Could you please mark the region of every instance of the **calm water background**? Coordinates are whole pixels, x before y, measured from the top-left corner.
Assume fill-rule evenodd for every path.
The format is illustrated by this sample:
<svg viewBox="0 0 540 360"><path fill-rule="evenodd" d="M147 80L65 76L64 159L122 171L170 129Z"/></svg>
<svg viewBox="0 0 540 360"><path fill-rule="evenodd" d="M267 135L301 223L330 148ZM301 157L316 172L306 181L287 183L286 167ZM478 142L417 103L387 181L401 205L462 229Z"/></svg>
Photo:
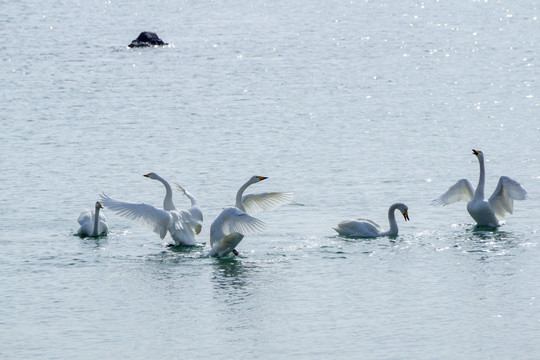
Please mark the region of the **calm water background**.
<svg viewBox="0 0 540 360"><path fill-rule="evenodd" d="M533 1L248 1L189 1L120 2L115 0L90 2L0 1L0 79L2 84L0 122L0 232L0 357L13 359L120 358L156 359L237 358L532 359L540 357L540 256L539 241L540 145L539 98L540 4ZM182 184L199 199L206 221L198 248L172 250L153 233L105 210L111 231L107 238L81 239L75 236L79 212L92 207L101 191L119 199L160 205L165 191L161 184L141 177L150 170ZM246 237L238 247L242 256L229 260L206 259L210 223L225 206L232 205L237 188L254 174L270 177L249 191L293 191L295 203L257 216L269 225L263 234ZM476 230L462 203L434 209L429 202L462 177L477 183L478 164L470 149L483 149L487 158L487 187L489 194L502 174L518 180L530 195L498 231ZM346 218L367 217L387 226L387 207L398 200L409 205L411 222L399 221L400 235L393 239L349 240L336 237L331 227ZM130 50L125 47L143 30L155 31L170 48ZM175 205L185 207L188 202L176 193Z"/></svg>

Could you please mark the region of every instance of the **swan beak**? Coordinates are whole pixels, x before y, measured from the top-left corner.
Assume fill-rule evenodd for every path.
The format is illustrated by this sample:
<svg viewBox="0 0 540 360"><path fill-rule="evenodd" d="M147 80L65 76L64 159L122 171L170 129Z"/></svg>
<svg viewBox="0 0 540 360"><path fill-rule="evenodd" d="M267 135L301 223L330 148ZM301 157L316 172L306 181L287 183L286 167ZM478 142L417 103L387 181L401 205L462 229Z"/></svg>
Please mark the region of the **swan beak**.
<svg viewBox="0 0 540 360"><path fill-rule="evenodd" d="M101 202L98 202L98 208L100 208L100 209L104 207L102 205Z"/></svg>
<svg viewBox="0 0 540 360"><path fill-rule="evenodd" d="M405 221L408 221L409 220L408 211L406 210L403 214Z"/></svg>
<svg viewBox="0 0 540 360"><path fill-rule="evenodd" d="M150 177L150 173L143 175L145 177Z"/></svg>
<svg viewBox="0 0 540 360"><path fill-rule="evenodd" d="M269 177L259 176L258 177L260 181L267 179Z"/></svg>
<svg viewBox="0 0 540 360"><path fill-rule="evenodd" d="M479 156L477 155L481 152L480 151L473 149L472 150L472 151L474 155Z"/></svg>

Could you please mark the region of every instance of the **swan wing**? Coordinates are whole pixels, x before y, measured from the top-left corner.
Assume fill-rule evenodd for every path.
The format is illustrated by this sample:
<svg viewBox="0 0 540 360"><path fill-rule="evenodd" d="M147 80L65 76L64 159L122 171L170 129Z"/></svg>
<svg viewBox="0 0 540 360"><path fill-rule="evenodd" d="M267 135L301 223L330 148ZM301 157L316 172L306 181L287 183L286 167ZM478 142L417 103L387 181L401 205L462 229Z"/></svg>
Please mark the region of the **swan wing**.
<svg viewBox="0 0 540 360"><path fill-rule="evenodd" d="M197 207L193 207L188 210L186 210L190 213L191 217L189 223L193 230L194 230L195 234L199 234L201 232L203 223L203 216L201 210Z"/></svg>
<svg viewBox="0 0 540 360"><path fill-rule="evenodd" d="M491 196L488 201L497 216L504 217L506 212L513 214L513 200L523 200L527 198L527 193L517 181L505 176L501 176L494 192Z"/></svg>
<svg viewBox="0 0 540 360"><path fill-rule="evenodd" d="M264 211L270 210L278 206L289 203L293 200L293 194L289 192L265 192L267 193L252 194L246 195L242 197L242 201L248 215L253 215L259 212Z"/></svg>
<svg viewBox="0 0 540 360"><path fill-rule="evenodd" d="M171 185L172 183L174 187L179 191L185 194L185 190L181 185L174 181L170 181Z"/></svg>
<svg viewBox="0 0 540 360"><path fill-rule="evenodd" d="M175 225L175 228L179 229L180 228L188 227L194 232L198 234L200 232L200 227L202 226L202 222L197 216L193 216L193 213L189 210L181 209L183 210L178 210L174 213L178 213L178 217L172 217L176 224L178 221L179 225ZM197 228L199 232L196 232Z"/></svg>
<svg viewBox="0 0 540 360"><path fill-rule="evenodd" d="M133 203L121 201L113 199L103 193L101 196L101 201L104 206L110 209L118 215L122 216L135 221L142 225L147 227L159 235L163 240L172 221L174 221L174 227L181 228L180 223L174 219L170 212L159 209L149 204L139 203Z"/></svg>
<svg viewBox="0 0 540 360"><path fill-rule="evenodd" d="M186 217L188 221L187 222L191 227L196 234L199 234L202 228L203 222L203 216L202 212L197 205L190 208L191 209L183 210L187 213Z"/></svg>
<svg viewBox="0 0 540 360"><path fill-rule="evenodd" d="M93 231L93 221L90 221L90 218L85 218L89 221L85 221L79 222L80 226L77 232L78 235L81 236L91 236Z"/></svg>
<svg viewBox="0 0 540 360"><path fill-rule="evenodd" d="M203 217L202 212L198 206L197 201L193 195L186 190L179 184L173 181L170 181L176 189L182 193L189 199L191 203L191 207L188 211L190 212L191 216L189 223L192 227L193 231L198 234L202 231Z"/></svg>
<svg viewBox="0 0 540 360"><path fill-rule="evenodd" d="M190 201L192 206L195 206L197 203L197 201L193 195L186 190L179 184L173 181L171 181L171 182L175 188L186 196Z"/></svg>
<svg viewBox="0 0 540 360"><path fill-rule="evenodd" d="M93 211L88 210L81 213L78 219L78 223L81 225L82 225L87 222L93 223L93 215L94 217Z"/></svg>
<svg viewBox="0 0 540 360"><path fill-rule="evenodd" d="M355 237L373 237L378 236L381 232L381 228L376 222L366 219L359 218L340 222L334 229L341 235Z"/></svg>
<svg viewBox="0 0 540 360"><path fill-rule="evenodd" d="M189 224L191 215L190 214L187 210L174 210L169 212L171 216L172 222L171 220L172 227L171 225L171 230L181 230L183 229Z"/></svg>
<svg viewBox="0 0 540 360"><path fill-rule="evenodd" d="M225 235L228 235L237 232L244 235L255 234L261 232L265 229L265 223L258 219L249 215L238 209L233 207L231 208L225 209L225 220L223 223L223 231Z"/></svg>
<svg viewBox="0 0 540 360"><path fill-rule="evenodd" d="M365 223L371 226L375 229L380 230L381 228L379 224L374 221L367 219L361 218L357 218L356 221Z"/></svg>
<svg viewBox="0 0 540 360"><path fill-rule="evenodd" d="M108 226L106 222L100 222L98 225L98 232L99 234L108 233L109 229Z"/></svg>
<svg viewBox="0 0 540 360"><path fill-rule="evenodd" d="M203 215L201 210L197 207L193 207L188 210L193 218L195 219L202 224L203 220Z"/></svg>
<svg viewBox="0 0 540 360"><path fill-rule="evenodd" d="M451 204L460 201L464 201L469 202L472 198L474 194L474 189L470 182L466 179L462 179L452 186L442 195L438 198L432 201L432 204L438 206L443 206Z"/></svg>
<svg viewBox="0 0 540 360"><path fill-rule="evenodd" d="M235 207L231 207L223 210L221 214L215 219L211 226L210 233L211 231L211 246L213 246L215 242L219 241L225 237L234 233L238 233L244 235L254 234L263 231L265 227L265 223L262 221L247 214Z"/></svg>
<svg viewBox="0 0 540 360"><path fill-rule="evenodd" d="M99 221L105 222L107 221L105 216L102 211L99 211Z"/></svg>

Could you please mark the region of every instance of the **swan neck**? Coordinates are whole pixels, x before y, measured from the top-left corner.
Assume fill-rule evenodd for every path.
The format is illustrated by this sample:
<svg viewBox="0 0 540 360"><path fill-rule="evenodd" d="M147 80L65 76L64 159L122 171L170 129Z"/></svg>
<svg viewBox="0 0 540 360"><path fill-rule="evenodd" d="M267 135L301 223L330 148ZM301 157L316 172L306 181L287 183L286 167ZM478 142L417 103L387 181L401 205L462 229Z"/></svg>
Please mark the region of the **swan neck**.
<svg viewBox="0 0 540 360"><path fill-rule="evenodd" d="M480 158L478 159L479 161L480 171L478 185L475 192L474 197L476 199L478 199L483 200L484 198L485 175L485 167L484 160Z"/></svg>
<svg viewBox="0 0 540 360"><path fill-rule="evenodd" d="M388 236L398 235L398 227L395 216L395 211L397 207L397 204L394 204L389 208L388 213L388 217L390 228L390 229L387 233Z"/></svg>
<svg viewBox="0 0 540 360"><path fill-rule="evenodd" d="M156 175L156 179L161 182L164 186L166 190L166 194L163 203L163 209L168 211L170 210L174 210L176 209L172 200L173 193L170 184L164 179Z"/></svg>
<svg viewBox="0 0 540 360"><path fill-rule="evenodd" d="M235 207L243 211L245 211L245 207L244 207L242 199L244 191L252 184L251 180L250 180L240 187L237 193L236 198L236 202Z"/></svg>
<svg viewBox="0 0 540 360"><path fill-rule="evenodd" d="M97 206L96 206L94 214L94 222L93 227L92 236L98 236L99 217L99 212L100 208Z"/></svg>

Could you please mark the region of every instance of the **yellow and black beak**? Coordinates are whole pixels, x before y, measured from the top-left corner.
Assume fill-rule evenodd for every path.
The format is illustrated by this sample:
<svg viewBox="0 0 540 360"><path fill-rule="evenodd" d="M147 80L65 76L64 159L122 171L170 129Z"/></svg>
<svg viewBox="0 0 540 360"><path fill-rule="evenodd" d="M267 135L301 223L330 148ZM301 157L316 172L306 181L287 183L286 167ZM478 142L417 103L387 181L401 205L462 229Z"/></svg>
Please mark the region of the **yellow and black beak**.
<svg viewBox="0 0 540 360"><path fill-rule="evenodd" d="M479 156L477 155L481 152L478 150L472 149L473 154L477 156Z"/></svg>
<svg viewBox="0 0 540 360"><path fill-rule="evenodd" d="M102 204L100 203L102 202L98 202L98 208L103 208Z"/></svg>
<svg viewBox="0 0 540 360"><path fill-rule="evenodd" d="M410 220L408 215L408 211L406 210L403 214L405 221L406 221Z"/></svg>
<svg viewBox="0 0 540 360"><path fill-rule="evenodd" d="M260 181L261 179L261 181L268 178L269 177L259 176L258 177Z"/></svg>
<svg viewBox="0 0 540 360"><path fill-rule="evenodd" d="M143 175L145 177L150 177L150 173Z"/></svg>

